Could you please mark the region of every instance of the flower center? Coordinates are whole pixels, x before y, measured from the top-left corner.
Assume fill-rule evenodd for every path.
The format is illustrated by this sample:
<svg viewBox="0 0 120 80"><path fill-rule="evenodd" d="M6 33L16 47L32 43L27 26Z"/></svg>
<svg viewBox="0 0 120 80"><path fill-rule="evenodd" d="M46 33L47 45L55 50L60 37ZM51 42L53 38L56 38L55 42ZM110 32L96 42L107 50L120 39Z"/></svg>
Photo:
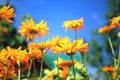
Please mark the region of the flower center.
<svg viewBox="0 0 120 80"><path fill-rule="evenodd" d="M33 29L31 29L30 32L30 34L37 34L37 31Z"/></svg>

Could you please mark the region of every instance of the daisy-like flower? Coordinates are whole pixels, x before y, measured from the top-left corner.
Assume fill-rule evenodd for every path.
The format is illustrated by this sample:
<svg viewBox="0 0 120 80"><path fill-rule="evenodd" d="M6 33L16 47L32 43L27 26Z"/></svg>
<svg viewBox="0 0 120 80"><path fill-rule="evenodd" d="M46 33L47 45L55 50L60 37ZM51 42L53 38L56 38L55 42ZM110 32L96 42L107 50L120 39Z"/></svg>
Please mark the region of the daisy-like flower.
<svg viewBox="0 0 120 80"><path fill-rule="evenodd" d="M84 18L83 17L77 20L67 21L66 20L63 24L63 25L66 29L66 32L70 26L71 31L72 30L75 30L76 32L80 29L81 30L83 28L84 24Z"/></svg>
<svg viewBox="0 0 120 80"><path fill-rule="evenodd" d="M27 51L25 50L21 50L21 47L20 47L17 49L12 48L8 46L7 49L5 49L1 50L1 54L3 58L7 60L11 60L15 62L18 60L22 61L23 60L29 61L28 60Z"/></svg>
<svg viewBox="0 0 120 80"><path fill-rule="evenodd" d="M79 40L74 40L74 41L64 46L64 52L68 55L74 55L77 51L84 52L88 51L88 43L83 44L83 39L77 39Z"/></svg>
<svg viewBox="0 0 120 80"><path fill-rule="evenodd" d="M39 24L35 24L33 19L29 19L31 20L27 20L27 22L23 22L20 24L23 24L19 27L22 29L18 31L22 36L26 35L26 37L27 35L26 40L33 39L37 38L36 37L36 35L37 35L42 38L43 36L44 38L43 34L48 34L49 27L48 29L47 25L48 24L43 21L45 20L42 20Z"/></svg>
<svg viewBox="0 0 120 80"><path fill-rule="evenodd" d="M120 16L116 16L118 17L114 17L109 21L111 21L111 25L118 26L120 29Z"/></svg>
<svg viewBox="0 0 120 80"><path fill-rule="evenodd" d="M103 28L99 28L98 33L101 33L108 32L114 29L116 27L113 25L109 25L111 26L104 26Z"/></svg>
<svg viewBox="0 0 120 80"><path fill-rule="evenodd" d="M38 44L34 43L30 43L28 44L28 48L29 52L28 55L30 58L31 59L35 59L35 58L39 59L41 57L41 53L40 46Z"/></svg>
<svg viewBox="0 0 120 80"><path fill-rule="evenodd" d="M10 19L12 18L16 15L12 12L14 12L14 8L10 8L10 5L6 6L3 6L0 10L0 19L3 19L8 22L13 23L13 20Z"/></svg>
<svg viewBox="0 0 120 80"><path fill-rule="evenodd" d="M88 50L88 43L83 43L83 39L79 39L77 40L76 41L77 45L76 48L77 48L79 52L87 52Z"/></svg>
<svg viewBox="0 0 120 80"><path fill-rule="evenodd" d="M56 54L62 52L63 54L63 49L64 45L67 45L70 41L71 40L67 38L69 37L65 37L63 38L58 35L58 36L53 37L51 41L52 41L52 45L51 49L52 47L52 52Z"/></svg>

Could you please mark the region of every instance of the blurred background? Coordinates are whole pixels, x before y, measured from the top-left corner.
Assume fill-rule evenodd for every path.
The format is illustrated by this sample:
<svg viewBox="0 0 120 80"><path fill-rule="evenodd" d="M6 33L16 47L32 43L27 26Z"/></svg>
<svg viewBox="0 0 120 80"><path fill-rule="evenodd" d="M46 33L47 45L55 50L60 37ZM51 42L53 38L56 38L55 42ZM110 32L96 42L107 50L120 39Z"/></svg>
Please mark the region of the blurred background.
<svg viewBox="0 0 120 80"><path fill-rule="evenodd" d="M88 58L89 66L88 68L90 76L90 80L105 80L106 78L104 75L103 71L102 73L102 68L104 65L108 65L108 66L113 64L111 54L111 50L107 39L107 35L103 34L98 34L98 30L100 27L104 27L105 25L109 24L109 20L113 17L120 15L120 0L30 0L0 0L0 7L2 7L4 5L10 4L15 8L15 12L16 16L14 19L14 23L12 24L6 23L8 22L2 21L0 23L0 49L2 49L9 45L12 47L16 47L17 48L22 45L24 50L26 48L28 43L30 43L25 40L25 37L21 37L18 33L17 30L21 29L19 27L21 24L21 22L26 20L27 19L32 18L35 20L36 24L40 22L43 18L48 24L49 29L50 27L49 34L49 35L42 38L37 37L35 41L35 42L44 41L45 41L52 38L54 36L59 35L65 37L63 36L67 36L72 40L76 39L75 38L74 32L72 30L68 30L68 32L65 32L65 28L62 27L64 21L69 20L79 19L84 16L84 20L85 24L83 28L83 29L78 31L78 36L79 38L83 38L85 41L89 43L89 47ZM119 30L120 29L114 29L111 33L111 37L113 41L114 39L113 45L115 50L116 56L118 52L118 48L117 50L119 39L117 38L117 34ZM52 62L56 57L52 54L49 56L46 54L44 61L47 66L51 69L55 68L54 67ZM66 59L68 58L67 56L60 54L60 56ZM77 59L78 57L78 55L73 56ZM5 29L1 27L3 26L6 28ZM51 58L52 56L52 60Z"/></svg>

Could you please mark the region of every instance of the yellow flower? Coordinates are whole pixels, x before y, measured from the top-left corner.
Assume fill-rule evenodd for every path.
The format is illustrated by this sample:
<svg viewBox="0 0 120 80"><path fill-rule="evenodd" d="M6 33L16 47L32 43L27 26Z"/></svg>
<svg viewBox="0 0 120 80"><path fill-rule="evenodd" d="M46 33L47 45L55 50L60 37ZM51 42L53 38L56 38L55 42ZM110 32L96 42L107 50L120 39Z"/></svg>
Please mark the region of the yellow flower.
<svg viewBox="0 0 120 80"><path fill-rule="evenodd" d="M21 50L21 47L20 47L17 49L12 48L8 46L7 49L5 49L1 50L1 56L0 57L5 59L6 60L11 60L15 62L18 60L22 61L23 60L24 60L28 61L27 52L26 50Z"/></svg>
<svg viewBox="0 0 120 80"><path fill-rule="evenodd" d="M114 17L109 21L111 21L111 25L118 26L120 29L120 16L116 16L118 17Z"/></svg>
<svg viewBox="0 0 120 80"><path fill-rule="evenodd" d="M68 55L74 55L77 51L84 52L88 51L88 43L83 44L83 39L77 39L79 40L74 40L74 41L64 46L64 52Z"/></svg>
<svg viewBox="0 0 120 80"><path fill-rule="evenodd" d="M99 28L98 33L101 33L108 32L114 29L116 27L113 25L109 25L111 26L106 26L102 28Z"/></svg>
<svg viewBox="0 0 120 80"><path fill-rule="evenodd" d="M77 50L81 52L87 52L88 50L88 43L83 44L83 39L79 39L77 40L76 41L77 45L76 46Z"/></svg>
<svg viewBox="0 0 120 80"><path fill-rule="evenodd" d="M65 44L66 46L70 41L71 40L67 38L69 37L65 37L63 38L58 35L58 36L52 38L51 43L52 41L52 47L51 45L52 51L52 52L56 54L62 52L63 52L63 48Z"/></svg>
<svg viewBox="0 0 120 80"><path fill-rule="evenodd" d="M29 55L30 59L35 59L35 58L39 59L41 56L41 51L42 50L36 49L29 51L28 57Z"/></svg>
<svg viewBox="0 0 120 80"><path fill-rule="evenodd" d="M26 40L33 39L35 39L37 34L38 34L38 36L42 38L43 36L44 38L43 34L48 34L48 32L46 32L50 29L47 27L47 23L46 22L45 24L43 19L39 24L35 24L33 19L29 19L31 20L27 20L26 24L25 22L20 23L23 24L19 27L22 29L18 31L22 36L26 35L27 36Z"/></svg>
<svg viewBox="0 0 120 80"><path fill-rule="evenodd" d="M66 32L70 26L71 31L72 30L75 30L77 33L78 30L83 28L84 24L84 18L83 17L77 20L67 21L66 20L63 24L63 25L66 29Z"/></svg>
<svg viewBox="0 0 120 80"><path fill-rule="evenodd" d="M12 23L14 22L10 19L16 15L12 12L14 12L14 8L10 8L10 5L7 6L3 6L0 10L0 19L3 19L7 21L8 22Z"/></svg>
<svg viewBox="0 0 120 80"><path fill-rule="evenodd" d="M31 50L39 49L39 45L33 42L32 42L28 44L28 50L32 49Z"/></svg>

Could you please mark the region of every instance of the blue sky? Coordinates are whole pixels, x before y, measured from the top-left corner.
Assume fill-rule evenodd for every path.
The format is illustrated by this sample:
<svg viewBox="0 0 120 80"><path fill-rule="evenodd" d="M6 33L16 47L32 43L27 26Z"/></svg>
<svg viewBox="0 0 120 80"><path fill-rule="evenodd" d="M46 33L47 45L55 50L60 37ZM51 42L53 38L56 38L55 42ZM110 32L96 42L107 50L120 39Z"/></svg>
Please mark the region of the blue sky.
<svg viewBox="0 0 120 80"><path fill-rule="evenodd" d="M89 42L91 40L91 36L90 33L92 29L96 29L103 26L105 22L105 18L104 14L105 14L107 8L106 1L104 0L11 0L11 4L16 7L16 12L15 22L14 24L17 29L19 29L20 24L20 20L18 19L22 18L23 15L27 13L31 15L31 17L32 17L36 20L36 24L40 22L43 18L48 24L49 29L50 28L49 32L50 34L44 38L43 39L39 38L36 39L37 42L42 40L46 40L52 38L54 36L58 35L65 36L69 36L72 40L75 39L74 32L70 30L67 31L69 32L65 32L65 28L62 27L64 21L69 20L78 19L82 17L84 17L85 25L83 29L79 31L78 32L79 37L82 38L86 39Z"/></svg>

